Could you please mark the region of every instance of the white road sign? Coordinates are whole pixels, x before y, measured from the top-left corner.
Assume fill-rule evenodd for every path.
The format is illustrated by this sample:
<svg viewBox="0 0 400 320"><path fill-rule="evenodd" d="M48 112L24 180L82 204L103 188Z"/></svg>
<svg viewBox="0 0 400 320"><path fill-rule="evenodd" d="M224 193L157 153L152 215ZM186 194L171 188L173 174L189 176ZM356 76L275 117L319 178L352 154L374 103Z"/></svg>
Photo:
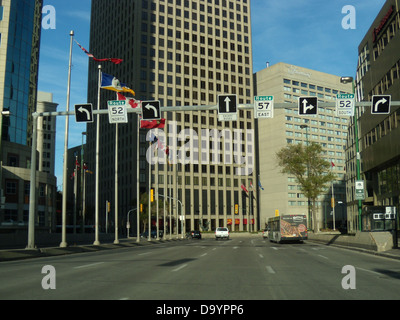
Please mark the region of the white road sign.
<svg viewBox="0 0 400 320"><path fill-rule="evenodd" d="M354 116L354 107L355 105L354 94L339 94L337 95L336 104L336 115L339 116Z"/></svg>
<svg viewBox="0 0 400 320"><path fill-rule="evenodd" d="M109 123L113 124L114 123L127 123L128 121L126 106L126 100L110 100L112 101L108 101L108 105Z"/></svg>
<svg viewBox="0 0 400 320"><path fill-rule="evenodd" d="M273 96L255 96L254 101L254 114L255 118L273 118L274 104L274 100Z"/></svg>

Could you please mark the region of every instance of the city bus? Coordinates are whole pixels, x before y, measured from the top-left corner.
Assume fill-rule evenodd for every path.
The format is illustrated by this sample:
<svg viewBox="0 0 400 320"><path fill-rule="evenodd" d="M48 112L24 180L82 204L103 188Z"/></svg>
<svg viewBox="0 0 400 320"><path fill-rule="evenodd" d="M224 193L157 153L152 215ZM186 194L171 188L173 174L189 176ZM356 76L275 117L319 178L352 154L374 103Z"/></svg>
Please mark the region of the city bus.
<svg viewBox="0 0 400 320"><path fill-rule="evenodd" d="M268 223L269 232L268 235L269 240L278 243L283 242L296 241L300 241L307 240L307 220L306 215L283 215L280 216L269 218Z"/></svg>

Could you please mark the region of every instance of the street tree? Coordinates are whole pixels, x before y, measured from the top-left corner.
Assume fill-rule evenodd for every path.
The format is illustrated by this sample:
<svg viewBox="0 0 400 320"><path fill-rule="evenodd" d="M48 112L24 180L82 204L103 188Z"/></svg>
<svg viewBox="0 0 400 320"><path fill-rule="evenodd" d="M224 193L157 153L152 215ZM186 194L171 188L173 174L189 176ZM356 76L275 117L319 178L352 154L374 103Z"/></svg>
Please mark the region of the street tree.
<svg viewBox="0 0 400 320"><path fill-rule="evenodd" d="M318 196L322 194L333 180L335 180L335 175L330 169L331 163L323 158L323 154L322 145L312 142L307 145L299 144L289 144L281 149L276 154L278 161L278 166L281 167L281 173L286 174L293 175L297 181L303 194L310 200L310 208L314 225L314 232L319 232L319 222L317 218L317 202Z"/></svg>

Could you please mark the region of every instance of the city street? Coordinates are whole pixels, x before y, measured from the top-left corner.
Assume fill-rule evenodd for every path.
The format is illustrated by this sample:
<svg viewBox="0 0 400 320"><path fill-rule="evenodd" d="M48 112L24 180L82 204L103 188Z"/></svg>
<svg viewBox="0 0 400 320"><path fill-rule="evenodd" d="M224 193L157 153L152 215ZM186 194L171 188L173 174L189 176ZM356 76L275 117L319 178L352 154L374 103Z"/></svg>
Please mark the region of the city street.
<svg viewBox="0 0 400 320"><path fill-rule="evenodd" d="M174 241L152 245L42 258L5 262L0 263L0 299L22 299L137 300L222 300L321 299L400 299L400 261L306 241L302 244L281 244L271 243L260 236L242 237L232 235L231 240L219 240L209 239ZM53 266L55 271L55 289L43 289L41 285L48 273L42 273L43 266ZM355 271L354 289L343 289L342 282L349 272L342 273L343 266L353 266Z"/></svg>

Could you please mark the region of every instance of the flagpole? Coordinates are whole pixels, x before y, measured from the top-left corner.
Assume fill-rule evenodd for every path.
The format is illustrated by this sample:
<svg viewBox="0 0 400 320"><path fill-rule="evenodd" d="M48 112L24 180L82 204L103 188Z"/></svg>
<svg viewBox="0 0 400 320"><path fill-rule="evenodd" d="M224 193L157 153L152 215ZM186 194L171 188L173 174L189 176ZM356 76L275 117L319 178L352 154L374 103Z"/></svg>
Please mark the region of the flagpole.
<svg viewBox="0 0 400 320"><path fill-rule="evenodd" d="M157 162L155 170L156 171L155 174L156 174L155 179L155 184L156 182L155 189L156 187L155 192L157 196L156 201L156 229L157 235L156 239L159 240L159 195L158 197L159 189L158 185L159 183L158 178L159 170L158 151L158 147L157 145L156 153L157 157L155 157ZM157 135L158 133L158 128L157 130ZM158 145L158 141L157 139L157 143Z"/></svg>
<svg viewBox="0 0 400 320"><path fill-rule="evenodd" d="M116 123L115 144L115 198L114 202L115 226L115 237L114 244L119 244L118 235L118 133L119 135L118 128L118 123Z"/></svg>
<svg viewBox="0 0 400 320"><path fill-rule="evenodd" d="M96 181L95 186L95 238L94 245L100 245L99 238L99 146L100 124L100 116L101 115L97 114L96 119L96 160L95 169L96 167L95 178ZM101 80L101 76L102 74L101 69L101 65L98 65L98 88L97 109L99 112L100 108L100 100Z"/></svg>
<svg viewBox="0 0 400 320"><path fill-rule="evenodd" d="M151 149L151 141L149 141L150 153L149 165L148 182L148 223L148 241L151 241L151 196L151 164L152 160Z"/></svg>
<svg viewBox="0 0 400 320"><path fill-rule="evenodd" d="M136 181L137 187L136 185L137 205L136 211L137 213L137 229L136 242L140 243L140 233L139 235L140 229L140 170L139 172L140 166L140 153L139 155L140 150L139 146L140 140L139 141L140 131L140 118L138 113L137 115L137 140L136 138L137 149L136 153L137 155L136 168L137 166L136 175L137 173Z"/></svg>
<svg viewBox="0 0 400 320"><path fill-rule="evenodd" d="M66 236L66 231L67 197L67 175L68 141L69 117L70 116L66 116L65 123L64 151L63 176L63 186L62 209L62 239L59 247L67 247ZM69 59L68 80L67 93L66 112L69 112L70 96L71 79L72 59L72 49L73 43L74 31L70 30L70 48ZM31 188L35 188L37 186L31 186Z"/></svg>
<svg viewBox="0 0 400 320"><path fill-rule="evenodd" d="M166 148L167 144L166 139L167 141L167 134L164 129L165 138L164 157L165 161L164 162L164 190L163 195L164 193L164 200L163 198L164 204L163 202L164 206L163 223L163 238L165 241L166 237L166 205L165 200L166 202L167 188L167 176L168 178L167 171L168 169Z"/></svg>

